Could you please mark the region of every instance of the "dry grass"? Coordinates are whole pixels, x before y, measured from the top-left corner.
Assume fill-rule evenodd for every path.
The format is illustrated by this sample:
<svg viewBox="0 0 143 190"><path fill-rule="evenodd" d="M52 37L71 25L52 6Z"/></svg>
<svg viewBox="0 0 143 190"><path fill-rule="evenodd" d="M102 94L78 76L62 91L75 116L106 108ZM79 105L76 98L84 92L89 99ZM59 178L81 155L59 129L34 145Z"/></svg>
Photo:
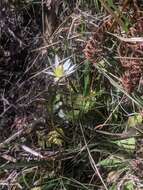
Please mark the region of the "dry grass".
<svg viewBox="0 0 143 190"><path fill-rule="evenodd" d="M137 0L129 1L78 0L72 1L66 0L58 1L42 0L20 1L1 1L0 14L0 189L17 190L21 189L38 190L68 189L72 190L83 189L100 190L104 189L115 190L129 189L143 189L142 176L142 106L142 61L143 3ZM71 64L76 64L76 71L67 77L63 76L57 82L52 75L44 73L55 65L55 54L64 62L70 58Z"/></svg>

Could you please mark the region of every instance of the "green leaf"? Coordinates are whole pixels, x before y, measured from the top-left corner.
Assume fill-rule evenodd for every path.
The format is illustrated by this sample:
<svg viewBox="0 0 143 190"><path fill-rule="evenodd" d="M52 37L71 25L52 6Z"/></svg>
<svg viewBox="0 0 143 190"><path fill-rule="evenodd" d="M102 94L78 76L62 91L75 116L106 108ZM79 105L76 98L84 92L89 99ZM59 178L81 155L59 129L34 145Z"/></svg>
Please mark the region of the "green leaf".
<svg viewBox="0 0 143 190"><path fill-rule="evenodd" d="M124 186L124 190L134 190L135 188L135 187L132 181L127 181L129 182L126 182Z"/></svg>
<svg viewBox="0 0 143 190"><path fill-rule="evenodd" d="M113 2L113 0L106 0L108 1L108 5L112 8L114 8L116 10L117 9Z"/></svg>
<svg viewBox="0 0 143 190"><path fill-rule="evenodd" d="M133 153L135 149L135 146L136 142L134 137L133 137L131 138L130 138L122 140L114 141L114 143L118 145L120 147L131 153Z"/></svg>
<svg viewBox="0 0 143 190"><path fill-rule="evenodd" d="M109 189L110 190L117 190L117 189L116 185L112 185Z"/></svg>
<svg viewBox="0 0 143 190"><path fill-rule="evenodd" d="M134 127L142 123L142 118L141 114L137 114L137 115L132 116L128 118L127 126L130 127Z"/></svg>
<svg viewBox="0 0 143 190"><path fill-rule="evenodd" d="M123 162L122 161L122 160L118 158L108 158L106 159L105 159L101 161L98 163L100 166L107 167L114 167Z"/></svg>
<svg viewBox="0 0 143 190"><path fill-rule="evenodd" d="M90 78L91 71L90 66L88 62L86 62L85 65L85 70L83 71L84 73L84 83L83 96L87 96L89 94L90 84L91 80L90 82L91 79Z"/></svg>

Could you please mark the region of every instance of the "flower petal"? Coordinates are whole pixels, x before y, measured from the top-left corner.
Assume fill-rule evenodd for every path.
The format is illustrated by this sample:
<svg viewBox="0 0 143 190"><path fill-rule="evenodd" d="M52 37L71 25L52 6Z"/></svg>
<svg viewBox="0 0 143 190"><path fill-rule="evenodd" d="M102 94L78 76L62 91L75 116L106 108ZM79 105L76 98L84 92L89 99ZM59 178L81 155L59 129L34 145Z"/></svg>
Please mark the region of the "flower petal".
<svg viewBox="0 0 143 190"><path fill-rule="evenodd" d="M72 64L70 59L69 59L63 64L64 70L68 70L71 65Z"/></svg>
<svg viewBox="0 0 143 190"><path fill-rule="evenodd" d="M54 76L55 76L53 72L49 71L45 71L43 72L49 75Z"/></svg>
<svg viewBox="0 0 143 190"><path fill-rule="evenodd" d="M74 72L76 68L76 65L72 65L69 69L68 72Z"/></svg>
<svg viewBox="0 0 143 190"><path fill-rule="evenodd" d="M56 68L59 64L60 60L58 56L56 54L55 57L55 63L54 64Z"/></svg>

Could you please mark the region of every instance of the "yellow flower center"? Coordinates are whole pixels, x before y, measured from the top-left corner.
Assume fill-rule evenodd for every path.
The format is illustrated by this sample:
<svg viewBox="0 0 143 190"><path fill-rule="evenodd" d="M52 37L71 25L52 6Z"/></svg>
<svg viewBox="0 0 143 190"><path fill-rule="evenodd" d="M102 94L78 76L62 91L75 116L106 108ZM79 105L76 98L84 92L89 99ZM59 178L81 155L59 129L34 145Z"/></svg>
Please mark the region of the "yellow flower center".
<svg viewBox="0 0 143 190"><path fill-rule="evenodd" d="M60 78L64 76L64 70L63 65L58 65L60 66L57 66L54 70L55 77Z"/></svg>

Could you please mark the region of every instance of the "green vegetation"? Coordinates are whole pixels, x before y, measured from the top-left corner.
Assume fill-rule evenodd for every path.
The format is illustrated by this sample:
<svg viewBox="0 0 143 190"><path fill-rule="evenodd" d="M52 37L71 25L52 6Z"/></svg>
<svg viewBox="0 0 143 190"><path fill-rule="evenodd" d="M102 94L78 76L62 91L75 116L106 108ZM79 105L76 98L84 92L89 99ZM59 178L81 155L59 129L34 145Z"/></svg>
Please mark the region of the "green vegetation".
<svg viewBox="0 0 143 190"><path fill-rule="evenodd" d="M14 0L10 1L4 0L0 5L0 189L5 190L108 190L143 190L142 172L143 164L143 93L142 67L143 59L143 2L139 0L126 1L106 0L29 0Z"/></svg>

